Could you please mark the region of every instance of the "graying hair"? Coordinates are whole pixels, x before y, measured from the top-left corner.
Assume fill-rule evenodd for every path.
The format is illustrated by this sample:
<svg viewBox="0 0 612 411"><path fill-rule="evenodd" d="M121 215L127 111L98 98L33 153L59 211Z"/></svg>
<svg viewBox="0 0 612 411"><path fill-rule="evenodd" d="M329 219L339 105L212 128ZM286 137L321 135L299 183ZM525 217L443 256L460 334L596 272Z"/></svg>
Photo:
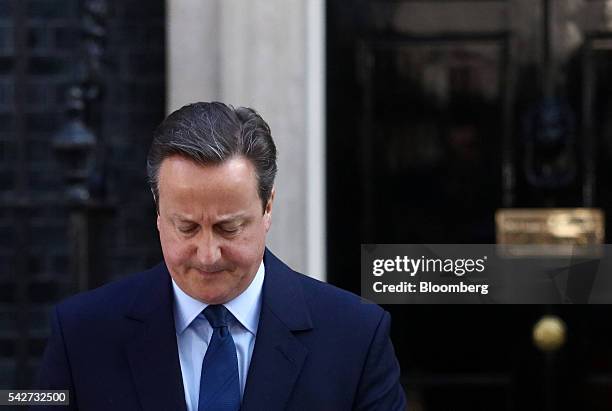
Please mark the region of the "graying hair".
<svg viewBox="0 0 612 411"><path fill-rule="evenodd" d="M185 106L170 114L155 130L152 143L147 158L147 168L148 180L159 214L159 189L158 182L159 170L164 159L174 155L182 156L203 165L219 164L234 156L243 156L251 161L255 168L258 185L258 192L264 211L271 194L277 170L277 151L268 125L256 111L250 108L240 107L236 108L219 102L200 102Z"/></svg>

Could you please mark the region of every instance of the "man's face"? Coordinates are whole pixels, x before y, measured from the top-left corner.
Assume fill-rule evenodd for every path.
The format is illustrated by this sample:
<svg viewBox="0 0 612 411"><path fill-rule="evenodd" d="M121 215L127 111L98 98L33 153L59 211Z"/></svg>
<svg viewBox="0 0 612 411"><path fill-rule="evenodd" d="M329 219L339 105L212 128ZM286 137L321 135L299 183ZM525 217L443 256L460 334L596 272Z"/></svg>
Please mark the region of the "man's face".
<svg viewBox="0 0 612 411"><path fill-rule="evenodd" d="M274 194L263 211L254 167L250 160L240 156L231 158L220 164L204 166L178 155L166 158L161 165L158 178L159 192L159 211L157 222L164 259L172 277L179 287L191 297L210 304L222 304L234 298L249 286L260 265L265 247L265 238L271 224L271 212Z"/></svg>

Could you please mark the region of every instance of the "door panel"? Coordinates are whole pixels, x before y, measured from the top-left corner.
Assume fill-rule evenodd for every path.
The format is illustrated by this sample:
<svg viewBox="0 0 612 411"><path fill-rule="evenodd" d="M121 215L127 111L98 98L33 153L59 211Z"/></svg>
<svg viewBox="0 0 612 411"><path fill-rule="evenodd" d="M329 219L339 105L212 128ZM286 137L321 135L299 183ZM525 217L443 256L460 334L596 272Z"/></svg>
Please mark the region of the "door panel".
<svg viewBox="0 0 612 411"><path fill-rule="evenodd" d="M349 4L335 0L327 2L328 212L328 269L330 282L359 293L359 243L495 243L494 214L501 207L598 207L608 214L612 203L612 85L611 20L606 2L558 0L466 1L356 1ZM393 317L392 335L409 399L415 410L602 410L612 408L612 329L608 324L609 306L419 306L387 306ZM554 352L543 352L533 342L533 326L546 315L559 316L567 329L563 345Z"/></svg>

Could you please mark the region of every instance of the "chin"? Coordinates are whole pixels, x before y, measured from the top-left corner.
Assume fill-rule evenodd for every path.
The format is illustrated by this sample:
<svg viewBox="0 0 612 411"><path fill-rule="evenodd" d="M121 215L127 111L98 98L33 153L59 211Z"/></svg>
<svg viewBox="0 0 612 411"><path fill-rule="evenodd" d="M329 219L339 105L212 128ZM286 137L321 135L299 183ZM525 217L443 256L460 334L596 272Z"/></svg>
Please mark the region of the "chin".
<svg viewBox="0 0 612 411"><path fill-rule="evenodd" d="M232 299L224 296L201 296L203 297L197 299L209 305L216 305L223 304L227 302Z"/></svg>
<svg viewBox="0 0 612 411"><path fill-rule="evenodd" d="M202 283L201 281L194 286L188 288L188 294L197 299L208 304L221 304L227 302L233 298L230 291L222 288L216 287L214 283L210 282Z"/></svg>

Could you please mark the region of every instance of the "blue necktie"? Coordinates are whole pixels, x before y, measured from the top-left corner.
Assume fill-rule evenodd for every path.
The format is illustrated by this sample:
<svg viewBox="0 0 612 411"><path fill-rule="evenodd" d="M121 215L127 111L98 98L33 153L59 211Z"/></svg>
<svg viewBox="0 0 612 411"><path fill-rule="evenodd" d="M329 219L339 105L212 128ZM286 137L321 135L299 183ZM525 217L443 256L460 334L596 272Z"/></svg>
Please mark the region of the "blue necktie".
<svg viewBox="0 0 612 411"><path fill-rule="evenodd" d="M240 388L236 347L228 327L233 315L222 305L209 305L203 312L213 329L213 333L203 361L200 384L198 411L238 411L240 407Z"/></svg>

